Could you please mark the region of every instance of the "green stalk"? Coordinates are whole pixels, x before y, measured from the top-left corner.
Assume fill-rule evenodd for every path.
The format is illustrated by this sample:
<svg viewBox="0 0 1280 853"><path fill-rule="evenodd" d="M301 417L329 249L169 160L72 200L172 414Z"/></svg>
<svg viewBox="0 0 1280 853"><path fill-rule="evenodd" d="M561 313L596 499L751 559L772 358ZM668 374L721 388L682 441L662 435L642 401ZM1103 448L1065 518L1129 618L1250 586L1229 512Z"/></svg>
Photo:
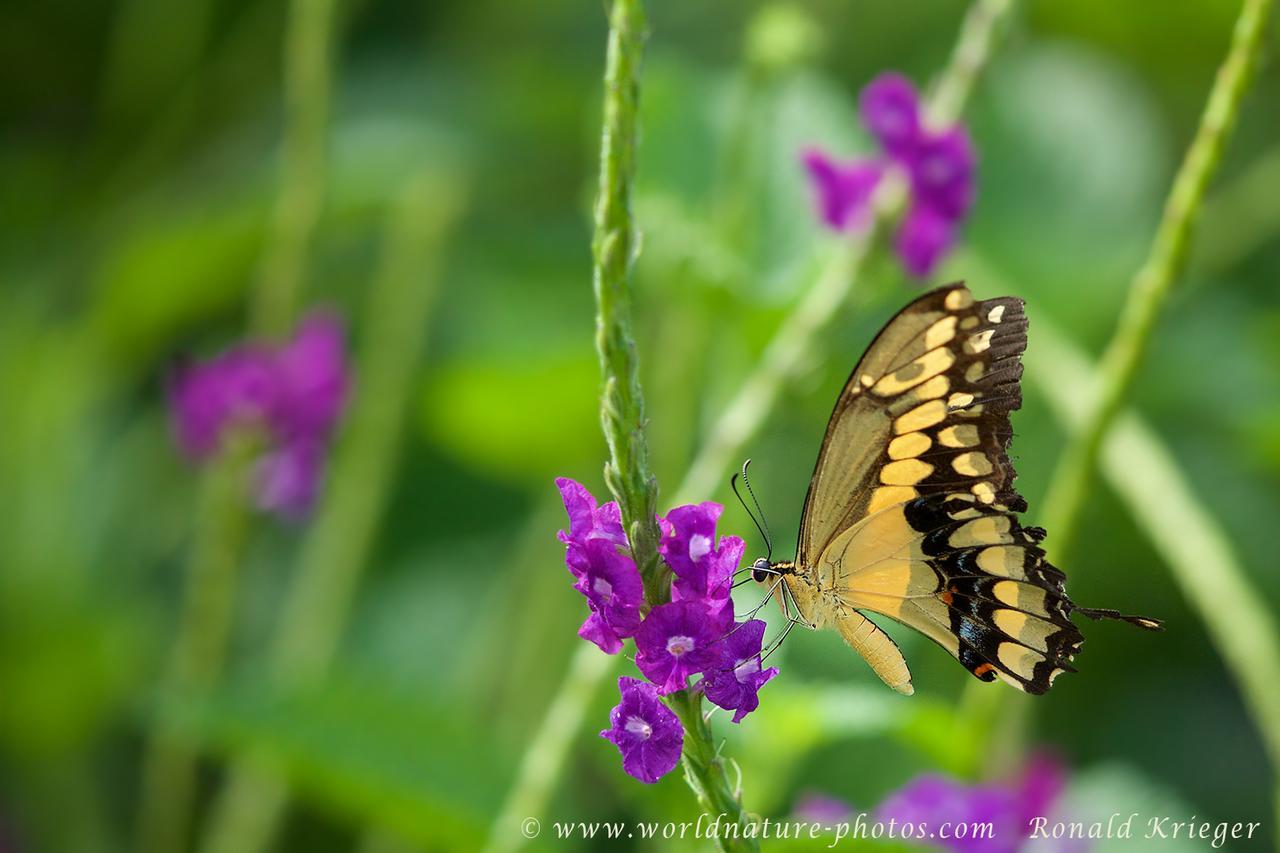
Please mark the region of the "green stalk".
<svg viewBox="0 0 1280 853"><path fill-rule="evenodd" d="M632 326L633 268L636 251L636 228L631 213L636 154L638 98L645 23L642 0L615 0L611 9L605 76L600 178L595 213L594 288L597 305L597 349L602 373L601 414L610 457L604 469L605 482L617 501L631 543L633 556L645 582L647 601L656 602L666 599L666 578L656 552L659 534L656 522L657 484L648 466L644 403ZM745 821L739 798L729 787L707 727L695 707L692 714L683 716L686 753L702 757L697 761L686 760L686 776L705 808L713 806L739 824ZM756 843L720 843L724 850L756 850Z"/></svg>
<svg viewBox="0 0 1280 853"><path fill-rule="evenodd" d="M331 81L330 55L334 16L334 0L291 0L284 47L285 57L283 90L284 118L280 188L273 216L271 249L263 265L252 308L252 326L260 334L279 338L288 334L291 329L301 291L309 245L320 216L325 184L325 145L328 122Z"/></svg>
<svg viewBox="0 0 1280 853"><path fill-rule="evenodd" d="M650 593L660 586L657 546L659 533L656 523L657 484L649 469L647 443L644 437L645 414L636 349L631 331L633 265L637 247L637 234L632 215L632 191L635 168L640 66L645 35L642 0L615 0L611 10L606 64L600 175L595 214L593 285L597 304L596 345L602 373L601 415L610 457L604 468L605 483L619 503L623 524L630 538L634 558Z"/></svg>
<svg viewBox="0 0 1280 853"><path fill-rule="evenodd" d="M865 236L837 248L808 294L782 323L761 360L709 434L675 496L675 504L703 499L720 485L746 444L757 434L775 406L783 388L798 376L819 348L822 332L845 302L860 272L868 250L888 229L901 206L901 190L891 186L877 194L875 222ZM570 744L581 729L586 710L604 680L617 671L617 662L599 665L599 650L584 643L574 656L557 696L530 742L505 803L493 825L486 850L495 853L516 850L526 842L515 830L522 819L541 815L559 779ZM622 212L629 210L629 172L617 169L618 149L627 151L626 162L631 165L635 141L611 142L621 126L634 132L635 78L615 76L623 70L634 74L640 45L636 4L620 1L613 7L606 99L601 198L596 221L611 223L631 240L632 226ZM976 0L966 19L956 50L938 88L954 105L940 104L936 114L961 109L1015 4L1001 0ZM629 335L601 334L599 341L613 349L601 353L605 372L604 423L612 454L615 439L635 438L643 447L643 411L637 383L629 420L622 421L614 415L624 410L611 400L623 375L634 379L634 344ZM708 760L695 762L691 773L696 790L735 805L723 811L741 821L743 816L735 794L727 785L714 749L702 750L711 743L696 724L685 748ZM606 309L615 323L630 314L629 265L609 269L619 274L607 294L610 304L601 303L600 329L607 330ZM640 484L652 482L645 465L636 479ZM946 82L957 74L971 81L966 86ZM617 313L619 294L625 299L625 315ZM602 247L609 238L598 230L597 247ZM622 184L610 182L610 176L628 176ZM628 372L610 373L613 364L622 365ZM692 724L689 708L677 708ZM621 493L609 485L625 511ZM603 267L597 266L597 294ZM613 217L599 216L606 206ZM635 497L648 499L643 490Z"/></svg>
<svg viewBox="0 0 1280 853"><path fill-rule="evenodd" d="M410 182L390 223L382 270L370 295L355 393L357 397L346 436L337 450L324 500L301 548L298 571L288 595L270 654L273 681L286 690L317 682L326 674L347 623L361 571L366 564L388 497L431 305L440 287L436 267L448 229L457 216L461 199L459 187L424 172ZM209 853L248 853L268 849L287 804L288 788L282 774L263 756L250 755L235 763L215 806L214 816L201 848Z"/></svg>
<svg viewBox="0 0 1280 853"><path fill-rule="evenodd" d="M1223 151L1231 135L1261 51L1272 0L1245 0L1234 29L1230 49L1217 75L1197 131L1176 176L1147 259L1135 275L1117 329L1100 363L1101 384L1098 396L1079 430L1073 433L1058 464L1046 498L1043 517L1055 558L1064 556L1075 542L1080 513L1092 481L1103 438L1126 399L1169 293L1185 264L1193 230L1209 183L1216 172Z"/></svg>
<svg viewBox="0 0 1280 853"><path fill-rule="evenodd" d="M221 673L234 615L235 594L248 524L246 485L257 442L241 432L232 435L224 452L203 472L196 530L184 592L183 608L162 690L187 697L211 690ZM147 745L144 757L137 848L145 853L175 853L186 849L195 792L197 751L189 741L164 731L155 731Z"/></svg>

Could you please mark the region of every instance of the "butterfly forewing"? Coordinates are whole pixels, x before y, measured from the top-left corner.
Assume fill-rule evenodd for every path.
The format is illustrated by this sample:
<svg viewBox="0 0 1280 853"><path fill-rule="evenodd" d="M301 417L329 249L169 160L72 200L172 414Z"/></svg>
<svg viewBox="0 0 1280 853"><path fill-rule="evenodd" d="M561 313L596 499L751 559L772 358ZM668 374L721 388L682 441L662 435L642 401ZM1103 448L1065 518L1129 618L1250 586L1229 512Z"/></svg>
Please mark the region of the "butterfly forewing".
<svg viewBox="0 0 1280 853"><path fill-rule="evenodd" d="M1002 679L1028 692L1043 693L1059 672L1068 670L1082 637L1068 618L1073 607L1063 589L1063 574L1046 562L1038 543L1043 531L1022 527L1017 516L1027 506L1012 485L1015 474L1006 452L1012 434L1008 414L1020 406L1021 355L1026 346L1026 320L1021 300L1010 298L975 301L965 286L954 285L924 295L901 311L875 339L842 390L827 430L805 505L797 564L809 568L818 593L838 613L848 607L879 612L918 630L951 652L974 675L984 680Z"/></svg>

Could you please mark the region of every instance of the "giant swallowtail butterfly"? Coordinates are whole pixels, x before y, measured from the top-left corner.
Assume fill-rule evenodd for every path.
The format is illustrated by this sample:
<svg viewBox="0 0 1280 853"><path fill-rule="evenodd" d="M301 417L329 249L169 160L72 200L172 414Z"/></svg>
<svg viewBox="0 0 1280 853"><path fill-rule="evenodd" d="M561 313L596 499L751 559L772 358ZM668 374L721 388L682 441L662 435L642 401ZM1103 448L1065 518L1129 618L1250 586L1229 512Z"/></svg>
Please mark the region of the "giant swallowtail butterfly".
<svg viewBox="0 0 1280 853"><path fill-rule="evenodd" d="M917 630L950 652L974 676L986 682L998 678L1028 693L1043 694L1062 672L1075 671L1071 664L1084 639L1069 617L1076 611L1092 619L1119 619L1156 631L1159 620L1078 606L1065 594L1065 574L1045 560L1043 528L1022 526L1019 516L1028 506L1012 485L1016 474L1006 452L1012 436L1009 414L1021 405L1020 381L1027 326L1022 300L1010 296L977 302L962 283L929 292L908 305L882 329L858 363L836 401L806 497L795 562L755 561L752 574L757 581L774 583L785 610L810 627L834 626L886 684L905 695L913 692L910 673L897 644L860 610L882 614Z"/></svg>

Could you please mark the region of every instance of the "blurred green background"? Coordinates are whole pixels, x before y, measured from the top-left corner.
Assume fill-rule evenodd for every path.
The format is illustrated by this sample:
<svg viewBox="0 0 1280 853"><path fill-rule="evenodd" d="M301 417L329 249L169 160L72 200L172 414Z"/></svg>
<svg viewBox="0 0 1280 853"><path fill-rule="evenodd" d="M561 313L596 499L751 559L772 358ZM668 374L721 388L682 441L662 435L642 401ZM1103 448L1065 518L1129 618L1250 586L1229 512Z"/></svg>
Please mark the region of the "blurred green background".
<svg viewBox="0 0 1280 853"><path fill-rule="evenodd" d="M196 827L203 826L227 759L248 748L273 757L296 791L278 850L476 849L482 842L575 649L585 606L569 585L554 532L564 521L551 479L570 475L603 495L589 250L605 29L601 3L359 0L337 6L324 207L306 263L305 303L335 305L349 317L356 357L370 346L366 295L378 273L389 213L411 175L446 178L465 198L437 254L405 274L414 283L438 263L439 290L415 365L408 426L382 517L329 678L302 691L280 684L263 662L307 527L257 518L249 535L226 679L209 696L173 697L157 687L174 634L197 510L198 475L171 443L163 380L180 354L210 355L242 337L278 186L285 3L250 0L135 0L98 4L11 0L0 34L0 849L98 852L133 849L143 741L159 726L203 751ZM643 234L636 318L663 509L707 429L833 247L815 221L796 152L809 143L847 157L871 151L855 120L857 90L885 68L926 83L946 62L965 5L944 0L768 3L651 3L636 209ZM966 114L980 154L980 193L964 246L936 278L968 277L979 297L1014 293L1029 300L1031 365L1037 363L1037 326L1053 327L1095 354L1107 340L1228 41L1236 2L1034 2L1021 6ZM1072 766L1077 808L1265 822L1254 848L1273 844L1271 769L1232 679L1151 542L1183 531L1142 527L1107 485L1097 485L1067 572L1076 601L1164 617L1164 636L1090 624L1079 672L1035 702L1035 736ZM1280 516L1280 187L1280 68L1264 66L1204 213L1189 274L1178 286L1132 396L1271 607L1280 597L1275 519ZM967 674L924 639L896 629L918 687L909 712L830 634L791 636L759 712L740 726L715 719L743 773L749 810L784 816L804 791L824 791L866 809L923 769L975 767L952 718ZM886 259L875 262L750 451L756 490L786 556L832 398L873 332L920 289ZM596 737L616 696L608 684L594 698L545 813L551 820L693 819L697 809L678 772L648 788L621 773L615 748ZM1033 521L1064 432L1030 378L1013 448ZM728 505L722 527L763 550L740 507Z"/></svg>

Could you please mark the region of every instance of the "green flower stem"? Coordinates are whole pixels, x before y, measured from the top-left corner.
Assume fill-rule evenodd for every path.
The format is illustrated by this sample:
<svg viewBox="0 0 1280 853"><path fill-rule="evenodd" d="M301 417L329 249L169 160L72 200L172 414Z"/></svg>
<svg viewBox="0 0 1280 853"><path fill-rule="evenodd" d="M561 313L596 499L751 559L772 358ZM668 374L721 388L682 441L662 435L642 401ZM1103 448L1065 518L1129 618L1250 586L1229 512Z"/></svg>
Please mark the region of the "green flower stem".
<svg viewBox="0 0 1280 853"><path fill-rule="evenodd" d="M270 655L274 683L286 690L323 679L343 633L360 576L369 554L388 496L430 309L440 283L434 269L450 225L456 220L462 198L458 186L424 172L411 180L390 224L382 271L369 297L356 384L356 402L345 437L336 452L324 500L301 548L298 571L288 595ZM288 788L282 776L264 756L248 755L236 763L214 807L214 816L201 848L209 853L254 853L269 847L287 802Z"/></svg>
<svg viewBox="0 0 1280 853"><path fill-rule="evenodd" d="M183 608L162 690L179 695L199 694L212 688L222 671L233 618L235 593L249 518L245 508L250 465L257 443L251 436L233 433L224 452L203 471L196 530L184 592ZM176 853L187 848L196 779L196 750L190 742L164 731L153 731L144 756L137 848L144 853Z"/></svg>
<svg viewBox="0 0 1280 853"><path fill-rule="evenodd" d="M867 248L876 241L901 203L900 189L877 193L875 224L864 238L838 248L810 292L779 327L760 364L743 385L697 455L674 499L674 504L703 499L719 486L747 442L757 434L787 383L794 380L814 353L822 331L845 301L860 270ZM520 848L525 841L512 830L523 817L539 817L559 779L568 749L603 681L619 669L616 660L603 667L593 661L601 656L597 649L584 643L574 655L566 678L540 727L533 735L503 808L492 829L487 851L508 851ZM614 6L607 79L601 201L597 222L612 222L617 234L633 239L629 216L629 171L617 170L618 149L627 150L626 163L633 166L634 140L610 141L620 125L634 131L635 77L619 78L620 65L633 75L639 53L638 10L621 1ZM600 303L602 364L606 373L604 424L612 452L615 443L636 439L643 459L642 410L637 383L628 420L615 416L625 409L611 402L622 376L634 383L635 346L626 330L629 323L629 257L621 256L624 261ZM993 0L977 0L967 17L956 50L937 90L953 101L953 107L943 103L936 110L940 116L963 105L1015 4ZM720 790L714 780L718 759L693 766L694 781L709 775L704 790ZM685 748L699 750L709 742L696 728ZM636 481L645 488L653 483L646 466L640 466ZM956 86L945 81L953 75L964 75L971 83ZM635 493L638 501L653 499L646 489ZM602 265L597 266L597 294L601 293ZM619 295L627 312L617 313ZM608 180L627 176L621 186ZM598 249L609 238L597 236ZM616 364L625 368L621 373L611 368ZM628 115L619 123L619 111Z"/></svg>
<svg viewBox="0 0 1280 853"><path fill-rule="evenodd" d="M635 168L640 66L643 48L645 22L641 0L615 0L611 9L604 84L603 128L600 155L601 164L595 218L593 283L597 305L596 345L602 372L602 423L610 457L604 469L605 482L616 500L651 601L662 597L657 547L659 532L656 524L657 484L649 469L647 443L644 436L645 414L636 349L631 330L633 266L637 247L636 230L632 217L632 193Z"/></svg>
<svg viewBox="0 0 1280 853"><path fill-rule="evenodd" d="M723 851L752 851L760 849L755 834L757 823L755 819L743 811L740 800L741 793L729 779L725 762L718 754L708 722L702 712L702 694L694 690L686 689L671 695L667 702L678 716L686 733L682 756L687 782L695 793L703 810L713 821L723 815L729 820L721 824L715 840Z"/></svg>
<svg viewBox="0 0 1280 853"><path fill-rule="evenodd" d="M331 82L330 54L334 23L334 0L291 0L285 42L283 94L285 116L283 133L280 187L273 216L271 248L265 259L252 308L252 326L259 334L281 337L290 332L303 282L309 245L321 213L325 183L325 150Z"/></svg>
<svg viewBox="0 0 1280 853"><path fill-rule="evenodd" d="M1262 46L1272 0L1245 0L1235 27L1228 55L1220 67L1197 131L1176 176L1147 259L1134 277L1117 329L1100 363L1101 389L1082 425L1070 438L1051 481L1043 516L1055 557L1064 556L1075 542L1080 513L1093 477L1103 439L1127 397L1170 289L1184 267L1192 233L1208 184L1213 177L1237 119Z"/></svg>

